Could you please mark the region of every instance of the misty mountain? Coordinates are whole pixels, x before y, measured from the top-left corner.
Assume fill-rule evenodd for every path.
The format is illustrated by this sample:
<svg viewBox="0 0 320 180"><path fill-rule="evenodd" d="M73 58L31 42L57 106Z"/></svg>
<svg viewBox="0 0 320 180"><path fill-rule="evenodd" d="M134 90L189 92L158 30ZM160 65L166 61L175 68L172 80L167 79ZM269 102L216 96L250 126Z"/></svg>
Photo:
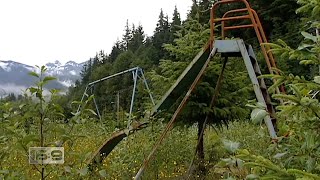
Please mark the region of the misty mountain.
<svg viewBox="0 0 320 180"><path fill-rule="evenodd" d="M35 67L13 61L0 61L0 94L4 94L13 93L19 94L23 91L28 87L34 85L36 78L27 74L31 71L40 71ZM57 88L55 89L67 90L68 87L74 84L76 80L80 79L80 73L85 63L77 63L73 61L70 61L64 64L63 64L58 61L54 61L56 62L46 64L47 70L46 75L55 76L58 79L49 83L46 87L48 89Z"/></svg>

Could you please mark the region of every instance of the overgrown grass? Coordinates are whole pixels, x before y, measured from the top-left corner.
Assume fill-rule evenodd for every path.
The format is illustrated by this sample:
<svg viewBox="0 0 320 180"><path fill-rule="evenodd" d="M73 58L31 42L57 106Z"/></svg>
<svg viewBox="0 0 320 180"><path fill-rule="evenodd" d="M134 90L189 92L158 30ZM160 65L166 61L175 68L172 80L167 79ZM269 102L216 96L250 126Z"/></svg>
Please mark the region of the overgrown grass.
<svg viewBox="0 0 320 180"><path fill-rule="evenodd" d="M165 124L156 123L153 128L149 127L133 134L120 143L108 157L103 161L103 165L93 172L81 173L86 166L85 159L90 157L91 153L99 147L112 133L115 129L108 122L103 129L100 123L88 122L76 125L74 130L79 135L84 135L71 142L65 144L65 164L61 165L49 165L47 170L53 170L48 177L50 179L77 179L81 178L86 179L97 179L102 178L98 172L105 169L106 175L106 179L132 179L142 164L144 159L150 152L153 146L158 139L164 128ZM157 152L155 158L151 161L144 174L143 179L177 179L185 177L192 158L195 152L195 148L197 141L197 126L190 127L175 127L168 135L166 139ZM266 153L266 150L269 145L269 138L265 129L245 121L240 121L231 123L228 128L226 127L217 131L212 128L208 128L205 133L205 164L208 171L206 179L216 179L220 177L220 173L215 170L214 165L222 158L228 156L221 142L221 139L228 139L234 141L240 142L242 147L254 152L261 154ZM2 165L3 170L7 169L12 173L18 173L16 177L22 177L26 179L39 179L40 175L36 171L33 166L29 165L27 156L18 149L11 148L11 152ZM54 140L54 134L47 134L45 138ZM11 146L15 146L15 142L11 141ZM57 126L67 126L64 124L57 124Z"/></svg>

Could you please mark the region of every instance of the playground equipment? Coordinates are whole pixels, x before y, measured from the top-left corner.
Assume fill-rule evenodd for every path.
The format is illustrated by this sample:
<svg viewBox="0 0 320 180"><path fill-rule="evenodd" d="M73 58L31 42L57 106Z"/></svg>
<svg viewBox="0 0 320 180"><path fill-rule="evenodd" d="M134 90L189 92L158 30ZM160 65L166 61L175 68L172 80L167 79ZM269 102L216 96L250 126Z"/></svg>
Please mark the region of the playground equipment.
<svg viewBox="0 0 320 180"><path fill-rule="evenodd" d="M217 81L214 93L212 97L210 107L212 108L214 105L219 92L222 81L223 74L229 57L242 57L251 81L252 82L257 101L264 106L266 111L269 113L264 119L266 125L270 136L274 141L277 137L274 125L276 120L274 115L275 111L271 103L271 99L267 91L267 88L264 80L256 77L261 75L261 71L259 67L258 62L251 45L247 45L242 39L224 40L227 31L243 28L253 28L260 44L262 52L270 74L277 73L272 71L277 66L269 47L264 45L267 41L267 40L257 13L252 9L246 0L222 0L217 2L212 6L210 23L211 29L211 34L208 42L197 55L167 92L152 110L151 116L155 116L158 112L167 110L173 105L187 88L188 90L159 139L150 153L145 160L142 166L134 178L139 180L149 162L153 157L157 149L163 141L169 131L172 127L177 117L182 110L194 89L204 73L209 63L216 54L220 53L224 60L220 75ZM235 9L228 11L220 18L215 17L216 10L219 5L231 4L232 3L242 3L245 7L241 9ZM120 142L127 134L119 133L121 134L116 134L106 141L105 145L112 144L113 148L115 144ZM228 26L227 22L235 20L249 20L249 24L234 26ZM221 34L222 40L215 40L215 25L220 22L221 24ZM112 150L103 151L106 147L102 146L99 151L101 155L107 156ZM284 88L276 89L276 93L284 92ZM206 125L208 118L206 116L203 128ZM125 131L134 131L135 129L128 129ZM202 135L205 128L202 129ZM140 125L140 127L136 129L142 129Z"/></svg>
<svg viewBox="0 0 320 180"><path fill-rule="evenodd" d="M78 107L77 112L79 112L81 108L81 105L85 98L86 97L88 96L87 92L91 92L89 93L93 94L94 85L115 77L128 73L132 72L133 81L133 85L131 101L130 105L129 116L128 126L129 128L132 113L133 111L134 102L136 91L138 79L142 79L143 82L147 90L151 101L154 106L155 104L155 103L151 93L147 82L142 69L140 67L136 67L108 76L92 82L87 85L84 91L83 95L81 99L81 103ZM97 114L101 122L102 119L98 106L94 97L93 96L93 100L96 110Z"/></svg>
<svg viewBox="0 0 320 180"><path fill-rule="evenodd" d="M252 48L250 45L245 45L244 40L215 40L215 29L216 23L221 22L221 33L222 39L225 39L226 31L230 30L244 28L254 28L257 37L270 74L273 74L273 68L276 68L276 64L269 47L263 45L263 43L267 43L267 40L257 13L252 9L246 0L222 0L217 2L212 6L210 22L211 32L209 41L181 75L173 86L169 90L161 100L155 107L153 111L154 112L164 109L173 101L177 100L179 91L184 88L190 86L189 89L179 105L161 136L139 170L134 179L140 179L141 175L156 151L164 139L167 133L172 127L174 122L186 103L191 93L196 86L213 56L217 53L221 53L225 59L216 86L211 102L210 107L213 107L219 92L225 67L229 57L242 57L244 61L247 70L254 89L255 94L258 102L264 105L265 109L269 114L264 119L266 125L268 129L271 138L276 139L276 133L272 121L277 122L274 115L275 111L271 103L271 99L267 91L266 85L263 79L257 79L257 76L261 75L261 71L258 64ZM222 18L215 18L216 9L220 4L242 3L245 7L241 9L234 9L226 12ZM252 23L238 26L226 26L225 22L242 19L248 19ZM205 127L208 119L208 117L206 117L203 127ZM238 13L248 13L244 15L234 15ZM276 93L281 93L278 88ZM205 128L203 128L202 128L202 135ZM196 73L191 76L190 73ZM284 92L283 88L280 89ZM234 16L229 16L233 14Z"/></svg>

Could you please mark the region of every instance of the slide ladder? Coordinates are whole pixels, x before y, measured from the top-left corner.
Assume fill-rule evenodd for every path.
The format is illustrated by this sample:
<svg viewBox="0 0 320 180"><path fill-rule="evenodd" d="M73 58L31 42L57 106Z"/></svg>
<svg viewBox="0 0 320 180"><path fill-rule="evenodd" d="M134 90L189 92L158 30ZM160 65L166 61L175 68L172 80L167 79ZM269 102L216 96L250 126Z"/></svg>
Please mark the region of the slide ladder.
<svg viewBox="0 0 320 180"><path fill-rule="evenodd" d="M275 130L277 130L276 121L275 110L273 105L272 104L270 96L265 82L263 78L259 78L258 81L260 88L262 94L265 101L268 112L270 114L271 120L274 126ZM248 45L248 54L250 58L255 74L257 77L262 75L257 59L254 53L253 49L251 45Z"/></svg>

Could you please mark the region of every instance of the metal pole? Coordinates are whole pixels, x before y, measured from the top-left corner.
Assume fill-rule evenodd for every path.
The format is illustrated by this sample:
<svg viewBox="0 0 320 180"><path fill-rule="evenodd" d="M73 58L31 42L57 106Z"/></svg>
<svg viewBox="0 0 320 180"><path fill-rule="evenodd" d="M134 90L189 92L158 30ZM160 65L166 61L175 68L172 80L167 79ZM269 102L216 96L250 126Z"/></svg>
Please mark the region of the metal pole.
<svg viewBox="0 0 320 180"><path fill-rule="evenodd" d="M132 92L131 104L130 105L129 117L127 125L128 129L131 123L131 120L132 116L133 106L135 95L136 86L137 82L138 69L137 69L131 73L133 74L134 86Z"/></svg>
<svg viewBox="0 0 320 180"><path fill-rule="evenodd" d="M146 88L148 92L148 93L153 105L155 105L155 103L152 95L148 85L146 79L142 70L143 69L139 69L141 74Z"/></svg>
<svg viewBox="0 0 320 180"><path fill-rule="evenodd" d="M76 113L78 113L80 111L81 105L83 101L87 91L88 87L87 85L86 87L82 97L80 102L81 102L79 105Z"/></svg>
<svg viewBox="0 0 320 180"><path fill-rule="evenodd" d="M118 73L108 76L98 80L92 82L87 85L92 85L98 83L98 82L102 82L103 81L114 77L120 75L127 73L128 72L135 71L140 67L134 67L136 68L132 68Z"/></svg>
<svg viewBox="0 0 320 180"><path fill-rule="evenodd" d="M96 101L94 96L93 95L93 99L96 109L97 113L101 123L102 123L102 118L99 111ZM93 87L95 86L91 87L91 94L93 94Z"/></svg>
<svg viewBox="0 0 320 180"><path fill-rule="evenodd" d="M117 95L117 102L116 100L117 104L117 116L118 126L120 126L120 107L119 109L120 101L119 103L120 99L120 93L118 90Z"/></svg>
<svg viewBox="0 0 320 180"><path fill-rule="evenodd" d="M222 68L219 75L214 91L209 107L211 110L215 105L216 99L217 99L219 94L223 78L223 75L226 68L227 60L228 62L228 57L226 56L222 66ZM198 148L200 144L201 137L203 136L205 128L209 118L208 114L207 114L203 124L203 126L201 130L200 135L197 142L196 149L195 151L192 159L187 172L187 180L191 179L190 178L192 166L193 164L198 151Z"/></svg>

